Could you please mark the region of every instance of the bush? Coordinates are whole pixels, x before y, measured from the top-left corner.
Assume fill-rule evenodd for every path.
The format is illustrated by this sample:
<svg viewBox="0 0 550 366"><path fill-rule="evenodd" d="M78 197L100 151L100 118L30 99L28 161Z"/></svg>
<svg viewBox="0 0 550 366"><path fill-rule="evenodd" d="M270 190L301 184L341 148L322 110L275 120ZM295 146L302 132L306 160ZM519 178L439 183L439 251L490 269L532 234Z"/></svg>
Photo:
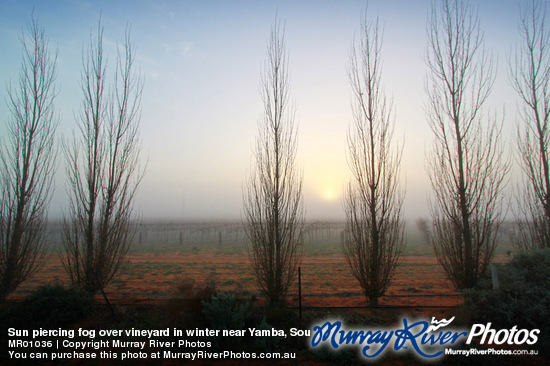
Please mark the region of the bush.
<svg viewBox="0 0 550 366"><path fill-rule="evenodd" d="M535 347L541 351L548 353L548 349L550 338L546 331L550 326L550 248L516 256L512 261L499 267L498 273L500 286L498 290L491 289L491 283L487 276L476 288L464 291L465 305L470 314L472 322L481 323L491 322L494 328L509 328L516 326L520 329L540 329L539 340Z"/></svg>
<svg viewBox="0 0 550 366"><path fill-rule="evenodd" d="M268 352L276 350L280 341L280 337L268 336L251 336L248 331L249 327L258 330L271 330L272 326L266 321L266 317L255 311L249 306L249 303L243 300L237 300L234 294L219 292L208 301L203 301L203 313L207 323L208 328L216 330L245 330L246 337L239 336L223 337L220 332L220 337L213 338L213 346L222 349L229 347L233 349L239 348L244 349L249 347L261 352Z"/></svg>
<svg viewBox="0 0 550 366"><path fill-rule="evenodd" d="M280 337L269 337L263 336L261 337L256 337L254 341L254 345L257 350L263 352L272 352L277 350L280 341ZM268 324L265 317L262 317L260 322L255 328L261 331L264 330L268 330L272 329L272 326Z"/></svg>
<svg viewBox="0 0 550 366"><path fill-rule="evenodd" d="M202 301L203 310L202 311L210 328L216 330L240 330L245 329L245 323L250 316L249 306L247 302L241 303L236 303L234 294L220 292L216 295L212 295L211 301ZM219 347L231 345L235 341L240 341L243 337L225 337L221 336L214 339L214 344Z"/></svg>
<svg viewBox="0 0 550 366"><path fill-rule="evenodd" d="M44 328L48 329L63 328L69 327L89 314L95 301L92 295L79 288L66 288L61 285L50 285L41 287L34 291L28 298L24 300L15 308L7 309L0 314L0 324L6 329L9 327L15 327L21 329L29 329Z"/></svg>

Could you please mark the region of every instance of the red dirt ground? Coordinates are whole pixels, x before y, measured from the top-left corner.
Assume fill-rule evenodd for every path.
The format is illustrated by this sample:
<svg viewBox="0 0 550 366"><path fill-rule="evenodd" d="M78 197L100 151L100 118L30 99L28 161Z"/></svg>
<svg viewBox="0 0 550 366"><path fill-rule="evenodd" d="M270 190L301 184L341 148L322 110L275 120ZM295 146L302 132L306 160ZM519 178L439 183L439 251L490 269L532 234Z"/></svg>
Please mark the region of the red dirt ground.
<svg viewBox="0 0 550 366"><path fill-rule="evenodd" d="M200 281L213 276L216 280L218 290L245 292L259 296L253 271L247 253L231 254L218 254L206 251L199 253L184 253L183 252L135 253L130 256L127 264L121 274L117 276L105 290L109 298L116 302L128 303L153 302L159 299L169 298L176 284L183 278L189 278ZM445 277L433 256L419 255L404 256L397 269L395 277L385 296L380 299L380 305L403 306L455 306L462 302L462 298L452 289L452 285ZM342 254L324 254L304 257L301 267L302 279L302 305L329 307L365 306L366 302L357 281L351 274ZM68 278L58 257L54 255L46 263L43 269L36 275L21 285L13 297L21 297L41 285L58 282L66 283ZM298 305L298 281L289 291L289 302Z"/></svg>

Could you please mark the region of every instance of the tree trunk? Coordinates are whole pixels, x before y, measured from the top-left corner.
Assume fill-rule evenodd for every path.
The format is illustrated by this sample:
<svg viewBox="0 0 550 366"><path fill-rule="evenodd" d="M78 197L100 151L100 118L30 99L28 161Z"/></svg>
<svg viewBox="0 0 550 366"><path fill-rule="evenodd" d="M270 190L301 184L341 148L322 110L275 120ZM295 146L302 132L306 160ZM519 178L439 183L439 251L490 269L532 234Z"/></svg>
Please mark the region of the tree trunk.
<svg viewBox="0 0 550 366"><path fill-rule="evenodd" d="M369 300L369 307L377 307L379 306L378 301L378 296L368 295L370 296L367 296Z"/></svg>

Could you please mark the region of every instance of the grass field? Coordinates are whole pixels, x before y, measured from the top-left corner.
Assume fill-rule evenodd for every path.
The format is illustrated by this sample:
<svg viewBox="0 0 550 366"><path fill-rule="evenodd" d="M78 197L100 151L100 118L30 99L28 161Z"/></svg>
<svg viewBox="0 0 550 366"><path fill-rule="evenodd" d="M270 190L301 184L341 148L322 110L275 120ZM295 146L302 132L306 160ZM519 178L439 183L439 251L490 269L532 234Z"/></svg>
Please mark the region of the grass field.
<svg viewBox="0 0 550 366"><path fill-rule="evenodd" d="M139 226L126 264L105 290L111 299L121 302L149 302L170 297L177 284L184 279L191 279L199 282L209 279L215 280L218 289L257 297L261 300L247 250L246 237L241 223L232 222L212 223L146 223ZM343 223L331 222L315 222L306 224L304 238L304 258L301 266L302 282L302 305L327 307L352 306L365 306L366 302L357 281L351 274L341 250ZM461 298L454 290L437 264L431 248L426 243L421 233L413 224L406 225L406 248L392 284L387 293L380 301L380 305L405 306L454 306L461 302ZM13 296L20 297L41 285L58 282L66 283L68 279L62 266L57 249L53 251L40 272L22 284ZM497 250L496 261L505 261L510 247L507 242ZM288 302L294 305L298 304L298 286L297 281L288 294ZM52 241L59 241L60 236L53 228L51 235Z"/></svg>

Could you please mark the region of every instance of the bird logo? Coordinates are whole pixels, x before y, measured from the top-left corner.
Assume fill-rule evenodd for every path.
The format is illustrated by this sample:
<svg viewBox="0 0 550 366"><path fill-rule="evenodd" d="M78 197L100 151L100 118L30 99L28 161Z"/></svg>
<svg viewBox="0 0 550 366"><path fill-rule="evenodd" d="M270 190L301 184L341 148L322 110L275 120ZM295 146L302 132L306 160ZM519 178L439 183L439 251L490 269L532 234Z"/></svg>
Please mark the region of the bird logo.
<svg viewBox="0 0 550 366"><path fill-rule="evenodd" d="M455 318L454 315L451 319L447 320L444 318L438 321L435 317L432 317L431 325L428 327L427 332L434 332L441 328L448 326Z"/></svg>

